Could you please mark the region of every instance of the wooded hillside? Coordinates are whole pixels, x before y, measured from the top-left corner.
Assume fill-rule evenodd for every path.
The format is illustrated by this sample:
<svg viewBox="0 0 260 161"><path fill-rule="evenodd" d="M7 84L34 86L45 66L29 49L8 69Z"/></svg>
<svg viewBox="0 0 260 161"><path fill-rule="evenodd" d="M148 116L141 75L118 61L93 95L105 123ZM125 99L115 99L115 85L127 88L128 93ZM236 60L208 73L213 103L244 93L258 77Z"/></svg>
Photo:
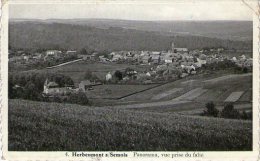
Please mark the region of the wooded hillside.
<svg viewBox="0 0 260 161"><path fill-rule="evenodd" d="M14 48L20 48L37 49L41 48L52 49L73 49L90 48L98 51L105 50L113 51L111 50L166 50L170 49L171 42L175 41L176 47L186 47L190 49L208 47L223 47L231 49L233 48L237 49L248 50L252 50L252 41L237 41L223 40L215 38L210 38L198 36L172 36L159 33L161 32L148 31L144 31L132 29L126 29L118 27L111 27L107 29L103 29L87 26L67 24L55 23L29 22L9 22L9 47Z"/></svg>

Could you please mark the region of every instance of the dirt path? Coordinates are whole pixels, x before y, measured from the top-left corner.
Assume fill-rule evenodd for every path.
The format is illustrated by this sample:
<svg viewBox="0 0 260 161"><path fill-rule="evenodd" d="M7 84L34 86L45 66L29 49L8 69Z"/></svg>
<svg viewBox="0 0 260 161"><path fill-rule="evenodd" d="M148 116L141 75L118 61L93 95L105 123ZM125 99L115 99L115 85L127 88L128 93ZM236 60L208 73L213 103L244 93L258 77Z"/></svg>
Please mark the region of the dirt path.
<svg viewBox="0 0 260 161"><path fill-rule="evenodd" d="M47 69L51 69L59 67L73 63L74 63L84 60L82 59L78 59L74 60L60 64L54 66L46 67L39 69L33 69L21 71L22 72L33 72L42 70Z"/></svg>
<svg viewBox="0 0 260 161"><path fill-rule="evenodd" d="M67 62L53 66L49 67L45 67L48 69L51 69L59 67L73 63L83 60L84 59L79 59L75 60Z"/></svg>

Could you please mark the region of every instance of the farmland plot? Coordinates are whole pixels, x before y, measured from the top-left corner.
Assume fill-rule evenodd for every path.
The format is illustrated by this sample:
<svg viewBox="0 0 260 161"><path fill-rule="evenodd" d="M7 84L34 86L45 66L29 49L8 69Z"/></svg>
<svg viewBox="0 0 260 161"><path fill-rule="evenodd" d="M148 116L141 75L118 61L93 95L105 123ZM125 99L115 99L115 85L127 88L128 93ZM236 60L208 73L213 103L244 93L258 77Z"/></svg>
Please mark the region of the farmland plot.
<svg viewBox="0 0 260 161"><path fill-rule="evenodd" d="M183 85L194 84L200 82L199 80L195 80L191 79L193 80L188 80L181 83Z"/></svg>
<svg viewBox="0 0 260 161"><path fill-rule="evenodd" d="M225 81L231 79L236 79L245 77L250 76L252 76L252 73L249 73L245 74L233 74L219 77L203 81L205 83L215 83L219 81Z"/></svg>
<svg viewBox="0 0 260 161"><path fill-rule="evenodd" d="M226 90L220 89L209 89L209 90L196 98L196 101L208 102L209 101L224 101L222 100L221 100L220 96L222 96Z"/></svg>
<svg viewBox="0 0 260 161"><path fill-rule="evenodd" d="M252 102L252 89L247 90L243 95L242 95L238 101L241 102Z"/></svg>
<svg viewBox="0 0 260 161"><path fill-rule="evenodd" d="M193 100L199 96L207 91L207 89L200 88L196 88L192 90L191 90L188 92L172 100Z"/></svg>
<svg viewBox="0 0 260 161"><path fill-rule="evenodd" d="M172 89L167 91L156 95L153 97L152 96L152 100L159 100L164 98L175 93L180 91L184 89L182 88L174 88Z"/></svg>
<svg viewBox="0 0 260 161"><path fill-rule="evenodd" d="M233 92L228 96L224 102L235 102L241 97L244 92L242 91L236 91L238 92Z"/></svg>
<svg viewBox="0 0 260 161"><path fill-rule="evenodd" d="M93 86L93 90L87 91L86 92L87 96L90 98L95 98L112 99L118 99L131 94L140 92L141 91L154 87L156 85L116 85L110 84L112 85L105 85Z"/></svg>

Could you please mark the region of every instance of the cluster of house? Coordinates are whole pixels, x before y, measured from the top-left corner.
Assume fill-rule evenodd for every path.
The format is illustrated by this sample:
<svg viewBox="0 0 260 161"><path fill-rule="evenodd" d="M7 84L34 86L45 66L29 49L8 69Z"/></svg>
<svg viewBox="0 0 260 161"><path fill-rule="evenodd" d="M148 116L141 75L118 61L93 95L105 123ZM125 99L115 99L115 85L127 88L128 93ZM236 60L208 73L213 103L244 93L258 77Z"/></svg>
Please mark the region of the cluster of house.
<svg viewBox="0 0 260 161"><path fill-rule="evenodd" d="M237 58L235 57L231 58L227 56L218 54L224 50L223 48L213 49L208 50L213 54L204 55L203 50L194 50L190 51L186 48L175 48L172 42L172 50L167 52L163 51L160 52L156 51L124 51L114 52L110 53L110 59L106 58L105 62L106 61L110 61L114 62L122 60L130 60L138 62L144 64L154 64L150 71L146 72L139 72L135 71L131 76L127 75L122 80L128 80L132 78L138 79L142 78L146 78L148 79L154 77L164 76L181 77L185 77L189 75L196 74L198 69L207 64L216 63L226 60L230 60L234 62L239 66L244 67L252 67L252 58L248 58L244 55L240 56ZM112 79L114 75L112 71L106 74L106 82Z"/></svg>
<svg viewBox="0 0 260 161"><path fill-rule="evenodd" d="M47 79L46 79L44 84L44 88L42 94L45 96L55 96L53 95L65 96L72 93L76 93L80 91L82 91L84 92L88 90L93 89L92 86L95 85L99 85L99 83L94 83L88 80L81 81L78 88L76 88L73 86L68 86L61 87L54 81L50 81Z"/></svg>
<svg viewBox="0 0 260 161"><path fill-rule="evenodd" d="M246 55L242 55L240 56L237 58L238 57L233 57L232 56L231 61L235 62L237 66L242 67L247 67L252 68L253 64L253 59L249 57L244 56Z"/></svg>
<svg viewBox="0 0 260 161"><path fill-rule="evenodd" d="M32 54L27 53L24 51L19 51L15 52L9 51L9 62L20 63L24 64L27 63L32 63L38 61L48 61L62 58L63 57L74 55L77 55L77 51L73 50L68 50L70 51L63 52L59 50L48 50L44 52L37 52Z"/></svg>
<svg viewBox="0 0 260 161"><path fill-rule="evenodd" d="M192 65L200 67L204 64L206 64L207 59L211 58L207 56L202 53L202 51L196 50L190 51L186 48L176 48L174 47L174 43L172 43L172 49L168 51L119 51L110 53L108 57L100 56L99 59L102 62L109 62L128 61L137 62L141 64L155 64L153 65L171 64L177 66L190 66ZM214 58L212 56L212 60L207 60L212 62ZM218 61L217 58L216 61Z"/></svg>
<svg viewBox="0 0 260 161"><path fill-rule="evenodd" d="M188 49L186 48L175 48L171 51L167 51L169 52L164 51L158 52L160 51L123 51L113 52L109 54L109 57L112 59L106 59L106 61L116 62L118 61L125 60L123 61L137 62L145 64L157 64L172 63L178 59L180 59L182 54L187 53L188 53Z"/></svg>

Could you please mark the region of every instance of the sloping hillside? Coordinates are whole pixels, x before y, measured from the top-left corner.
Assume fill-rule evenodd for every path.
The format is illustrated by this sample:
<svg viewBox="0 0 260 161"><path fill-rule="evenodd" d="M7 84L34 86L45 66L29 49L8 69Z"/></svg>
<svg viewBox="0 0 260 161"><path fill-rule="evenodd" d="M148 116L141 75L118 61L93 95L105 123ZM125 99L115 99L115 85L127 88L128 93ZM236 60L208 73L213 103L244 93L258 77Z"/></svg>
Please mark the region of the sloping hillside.
<svg viewBox="0 0 260 161"><path fill-rule="evenodd" d="M252 41L234 41L217 39L198 36L173 36L152 31L146 31L131 29L126 29L118 27L111 27L106 29L102 29L83 25L77 25L57 23L28 22L10 22L9 27L9 46L13 48L22 48L37 49L46 48L48 49L53 48L74 49L89 48L99 50L110 50L108 51L117 50L166 50L170 49L171 42L174 41L177 47L186 47L190 49L208 47L221 47L250 50L252 49Z"/></svg>
<svg viewBox="0 0 260 161"><path fill-rule="evenodd" d="M252 150L252 122L248 121L231 120L184 116L164 113L164 114L123 110L111 108L102 108L65 104L37 102L22 100L9 100L8 126L9 138L9 150L22 151L33 150L37 151L54 150L79 151L83 150L86 151L96 150L103 151L107 150L112 151L119 150L135 150L139 151L154 150L162 151L167 150L173 151L182 150L188 150L192 151L199 150Z"/></svg>

